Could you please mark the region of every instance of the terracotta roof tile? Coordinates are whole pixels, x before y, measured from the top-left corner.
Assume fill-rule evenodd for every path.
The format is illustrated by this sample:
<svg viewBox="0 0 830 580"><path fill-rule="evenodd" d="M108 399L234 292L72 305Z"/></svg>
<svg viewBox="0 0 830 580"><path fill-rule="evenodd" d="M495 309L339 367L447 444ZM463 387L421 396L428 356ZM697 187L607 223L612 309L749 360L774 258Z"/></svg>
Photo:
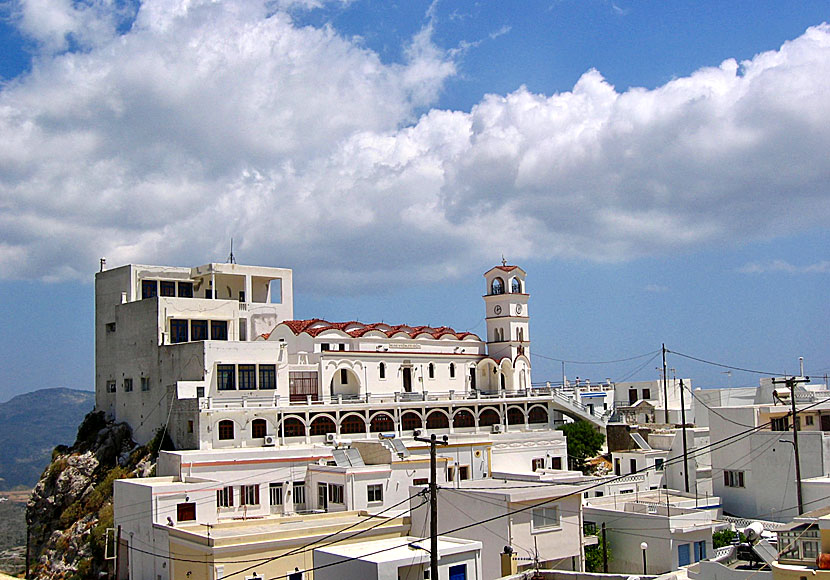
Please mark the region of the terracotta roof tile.
<svg viewBox="0 0 830 580"><path fill-rule="evenodd" d="M436 339L449 335L454 338L460 340L470 336L478 338L475 334L468 332L458 332L447 326L436 327L426 326L392 325L381 323L374 323L366 324L355 321L341 322L330 322L320 319L311 319L307 320L288 320L281 323L288 327L296 336L304 332L314 337L327 330L339 330L353 337L360 337L373 330L383 333L387 338L401 331L413 339L421 334L427 334Z"/></svg>

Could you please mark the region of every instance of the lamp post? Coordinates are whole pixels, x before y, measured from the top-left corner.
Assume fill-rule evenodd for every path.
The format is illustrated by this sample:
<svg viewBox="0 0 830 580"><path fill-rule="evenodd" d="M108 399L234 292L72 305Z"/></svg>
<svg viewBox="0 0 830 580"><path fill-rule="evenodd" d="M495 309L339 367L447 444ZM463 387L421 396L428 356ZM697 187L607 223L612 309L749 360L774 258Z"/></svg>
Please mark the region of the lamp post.
<svg viewBox="0 0 830 580"><path fill-rule="evenodd" d="M639 545L642 551L643 565L643 574L647 576L647 562L646 553L648 546L647 542L643 542Z"/></svg>

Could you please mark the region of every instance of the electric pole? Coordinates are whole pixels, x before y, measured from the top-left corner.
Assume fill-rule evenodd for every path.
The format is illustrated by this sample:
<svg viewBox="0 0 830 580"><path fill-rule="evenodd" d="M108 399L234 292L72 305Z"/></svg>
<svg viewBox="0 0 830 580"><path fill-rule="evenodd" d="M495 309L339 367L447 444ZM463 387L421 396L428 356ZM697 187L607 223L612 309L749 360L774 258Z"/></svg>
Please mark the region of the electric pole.
<svg viewBox="0 0 830 580"><path fill-rule="evenodd" d="M437 455L436 450L438 444L447 445L449 440L445 434L440 442L435 434L431 434L429 439L416 436L413 440L430 444L430 481L429 485L430 499L430 580L438 580L438 561L439 557L438 546L438 519L437 496Z"/></svg>
<svg viewBox="0 0 830 580"><path fill-rule="evenodd" d="M797 413L795 395L795 388L798 383L807 383L810 381L809 377L791 377L787 378L781 379L772 378L773 384L785 384L790 391L791 407L793 419L793 442L797 485L796 488L797 493L798 513L800 515L804 513L803 507L802 486L798 440L799 423Z"/></svg>
<svg viewBox="0 0 830 580"><path fill-rule="evenodd" d="M681 415L682 426L683 448L684 474L685 492L689 494L688 460L688 454L686 432L685 402L684 393L684 384L683 379L680 379L680 393Z"/></svg>
<svg viewBox="0 0 830 580"><path fill-rule="evenodd" d="M664 341L663 346L663 416L664 422L667 426L669 423L669 388L667 382L668 373L666 367L666 344Z"/></svg>

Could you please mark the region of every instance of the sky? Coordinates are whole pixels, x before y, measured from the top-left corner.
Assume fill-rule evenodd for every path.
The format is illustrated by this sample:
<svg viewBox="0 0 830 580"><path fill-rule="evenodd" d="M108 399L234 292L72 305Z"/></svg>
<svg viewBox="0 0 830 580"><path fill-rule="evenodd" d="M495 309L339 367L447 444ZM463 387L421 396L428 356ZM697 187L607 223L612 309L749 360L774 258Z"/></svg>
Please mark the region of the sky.
<svg viewBox="0 0 830 580"><path fill-rule="evenodd" d="M484 335L483 273L503 258L529 272L533 382L573 379L650 380L658 378L661 344L667 345L669 371L702 387L755 386L762 373L795 373L803 356L806 373L816 378L830 372L829 330L830 246L830 2L726 2L561 0L512 2L268 0L9 0L0 7L0 311L3 320L0 400L47 386L93 389L93 277L102 256L111 268L128 262L194 266L227 259L231 237L237 262L295 269L295 317L451 326Z"/></svg>

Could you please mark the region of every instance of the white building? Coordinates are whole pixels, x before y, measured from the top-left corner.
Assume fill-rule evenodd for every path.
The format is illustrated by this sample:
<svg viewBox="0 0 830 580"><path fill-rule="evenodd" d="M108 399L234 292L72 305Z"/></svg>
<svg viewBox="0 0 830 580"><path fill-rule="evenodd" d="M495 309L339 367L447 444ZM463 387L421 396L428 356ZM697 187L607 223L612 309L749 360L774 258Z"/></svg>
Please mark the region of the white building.
<svg viewBox="0 0 830 580"><path fill-rule="evenodd" d="M429 540L410 536L403 538L377 540L347 545L337 545L314 549L315 579L320 580L424 580L430 569ZM482 580L481 551L482 547L480 542L447 537L438 537L438 580Z"/></svg>

